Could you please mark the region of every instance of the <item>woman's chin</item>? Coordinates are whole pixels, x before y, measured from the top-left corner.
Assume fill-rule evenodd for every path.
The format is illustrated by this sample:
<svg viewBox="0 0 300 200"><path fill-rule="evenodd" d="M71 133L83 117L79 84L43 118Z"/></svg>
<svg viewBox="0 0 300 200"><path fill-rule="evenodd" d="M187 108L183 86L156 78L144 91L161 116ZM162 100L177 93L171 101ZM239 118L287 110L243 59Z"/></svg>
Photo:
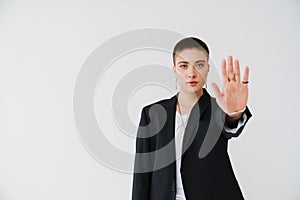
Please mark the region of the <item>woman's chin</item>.
<svg viewBox="0 0 300 200"><path fill-rule="evenodd" d="M189 87L185 88L185 91L189 93L193 93L196 94L202 91L202 87Z"/></svg>

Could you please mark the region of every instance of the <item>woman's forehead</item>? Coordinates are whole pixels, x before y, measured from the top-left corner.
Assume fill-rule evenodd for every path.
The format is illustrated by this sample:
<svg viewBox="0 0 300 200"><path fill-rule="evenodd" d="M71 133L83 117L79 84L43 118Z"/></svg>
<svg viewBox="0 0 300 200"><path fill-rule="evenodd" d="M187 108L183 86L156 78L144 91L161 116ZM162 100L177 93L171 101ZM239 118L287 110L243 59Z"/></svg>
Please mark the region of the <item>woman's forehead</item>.
<svg viewBox="0 0 300 200"><path fill-rule="evenodd" d="M200 50L195 48L192 49L188 48L190 49L185 49L181 51L176 53L175 58L176 64L182 61L189 62L189 63L193 63L197 61L201 60L205 62L207 61L207 55L205 51L204 50Z"/></svg>

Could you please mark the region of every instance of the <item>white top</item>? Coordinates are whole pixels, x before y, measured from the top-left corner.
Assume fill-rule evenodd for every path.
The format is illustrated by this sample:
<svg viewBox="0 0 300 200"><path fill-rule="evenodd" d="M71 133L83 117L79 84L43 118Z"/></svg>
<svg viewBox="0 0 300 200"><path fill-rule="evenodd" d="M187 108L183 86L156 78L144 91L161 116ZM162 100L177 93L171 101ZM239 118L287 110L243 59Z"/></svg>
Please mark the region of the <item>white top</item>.
<svg viewBox="0 0 300 200"><path fill-rule="evenodd" d="M189 114L183 114L181 120L180 114L176 111L175 133L175 134L175 140L176 160L176 186L177 184L176 193L176 200L186 200L182 183L180 168L181 166L181 155L183 138L185 129L182 123L182 119L186 128L189 116ZM240 119L236 128L231 129L225 126L224 128L227 132L236 133L239 128L244 125L247 118L245 113L244 113L241 119Z"/></svg>
<svg viewBox="0 0 300 200"><path fill-rule="evenodd" d="M176 158L176 181L177 185L176 194L176 200L186 200L183 188L180 170L181 164L181 154L183 138L185 129L182 123L182 119L183 119L185 127L187 126L187 122L188 120L189 114L183 114L181 119L180 115L177 111L176 114L175 133L175 140Z"/></svg>

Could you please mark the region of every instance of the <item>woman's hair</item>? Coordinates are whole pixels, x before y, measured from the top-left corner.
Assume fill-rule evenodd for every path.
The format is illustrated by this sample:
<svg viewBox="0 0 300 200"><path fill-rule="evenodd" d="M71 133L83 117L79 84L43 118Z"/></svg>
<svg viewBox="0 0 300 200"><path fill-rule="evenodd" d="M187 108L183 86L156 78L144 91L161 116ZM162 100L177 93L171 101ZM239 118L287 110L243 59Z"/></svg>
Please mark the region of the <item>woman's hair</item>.
<svg viewBox="0 0 300 200"><path fill-rule="evenodd" d="M188 37L178 41L173 50L173 62L175 66L175 58L176 54L180 52L185 49L190 48L195 48L199 50L203 50L207 54L207 58L209 58L209 50L207 45L201 40L197 38L193 37Z"/></svg>

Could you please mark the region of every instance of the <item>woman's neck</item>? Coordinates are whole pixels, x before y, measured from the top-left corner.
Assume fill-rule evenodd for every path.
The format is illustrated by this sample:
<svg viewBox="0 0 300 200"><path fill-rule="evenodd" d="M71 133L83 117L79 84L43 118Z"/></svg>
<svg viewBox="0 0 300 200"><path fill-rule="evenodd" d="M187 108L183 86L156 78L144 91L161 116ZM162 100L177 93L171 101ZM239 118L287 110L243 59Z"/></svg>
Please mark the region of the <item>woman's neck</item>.
<svg viewBox="0 0 300 200"><path fill-rule="evenodd" d="M181 90L178 95L178 100L180 108L181 112L181 114L185 114L190 113L190 112L195 104L196 103L197 103L199 99L203 94L203 89L202 89L197 93L192 93L186 92ZM179 112L178 108L177 106L177 111Z"/></svg>

